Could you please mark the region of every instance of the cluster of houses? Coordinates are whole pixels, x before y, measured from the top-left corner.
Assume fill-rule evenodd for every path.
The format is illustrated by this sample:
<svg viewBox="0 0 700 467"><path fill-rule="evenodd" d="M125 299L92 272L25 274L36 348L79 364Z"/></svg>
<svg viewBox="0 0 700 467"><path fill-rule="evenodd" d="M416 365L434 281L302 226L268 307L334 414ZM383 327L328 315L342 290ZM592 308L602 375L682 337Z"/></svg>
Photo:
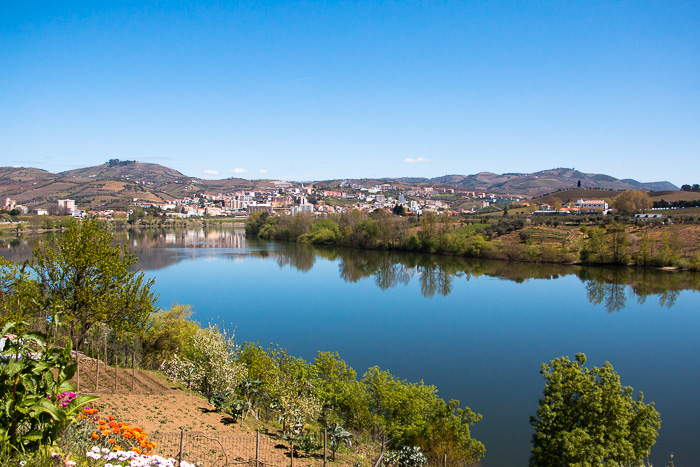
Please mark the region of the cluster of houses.
<svg viewBox="0 0 700 467"><path fill-rule="evenodd" d="M355 210L370 212L379 209L393 210L401 205L407 213L421 214L429 211L463 212L474 212L474 208L482 208L495 203L522 200L520 196L505 196L469 191L457 191L452 188L412 188L398 194L396 187L390 184L383 184L366 187L360 185L343 182L339 189L318 188L311 185L294 186L287 184L283 187L251 191L244 190L226 194L192 196L161 203L156 203L134 200L134 205L144 208L158 208L171 217L228 216L244 216L255 211L266 211L272 214L285 214L310 213L320 215L345 212ZM473 198L476 202L471 210L460 209L453 211L447 202L429 198L440 193L458 195L462 198Z"/></svg>
<svg viewBox="0 0 700 467"><path fill-rule="evenodd" d="M271 214L288 214L307 213L322 215L358 210L368 212L379 209L394 210L401 206L407 214L421 214L425 212L467 213L499 203L521 202L524 197L515 195L501 195L443 187L412 187L402 190L391 184L386 183L368 186L344 182L334 189L301 184L297 185L287 182L280 182L270 188L254 190L241 190L225 194L209 195L201 194L160 202L132 199L132 206L148 209L155 208L167 216L175 218L214 216L244 217L255 211L265 211ZM543 204L535 215L571 214L586 212L607 212L608 204L601 200L580 200L574 206L558 209ZM120 214L127 215L133 211L95 210L81 210L72 199L57 200L58 211L76 217L94 217L108 219ZM8 210L16 209L26 215L30 210L7 197L3 207ZM453 209L450 203L465 199L470 201L465 209ZM33 214L48 215L47 209L34 209ZM448 195L449 202L437 196L442 194Z"/></svg>
<svg viewBox="0 0 700 467"><path fill-rule="evenodd" d="M565 207L554 208L554 206L547 204L540 205L539 210L533 212L533 215L547 216L548 215L562 215L583 214L594 213L607 214L609 211L609 204L603 200L588 200L580 199L574 203L570 203Z"/></svg>

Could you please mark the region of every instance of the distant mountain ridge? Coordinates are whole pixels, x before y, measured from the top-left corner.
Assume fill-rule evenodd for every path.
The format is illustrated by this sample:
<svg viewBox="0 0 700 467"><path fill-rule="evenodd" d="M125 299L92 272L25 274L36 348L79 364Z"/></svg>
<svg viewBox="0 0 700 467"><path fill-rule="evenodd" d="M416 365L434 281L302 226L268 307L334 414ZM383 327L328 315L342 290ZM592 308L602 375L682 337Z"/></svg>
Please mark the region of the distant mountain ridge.
<svg viewBox="0 0 700 467"><path fill-rule="evenodd" d="M520 194L535 196L567 188L576 187L580 180L582 188L591 188L615 190L652 190L656 191L679 190L677 186L667 181L643 183L632 179L621 180L605 174L589 174L567 168L558 168L529 173L514 173L498 174L487 172L482 172L472 175L448 175L432 178L400 178L392 179L398 181L411 180L411 183L428 183L442 185L452 185L465 189L498 193Z"/></svg>
<svg viewBox="0 0 700 467"><path fill-rule="evenodd" d="M11 198L22 204L34 207L55 205L57 199L68 198L75 199L78 206L94 208L127 208L135 199L148 202L163 202L200 193L214 194L245 190L282 188L293 183L276 180L251 180L236 178L210 180L187 176L176 170L157 164L113 159L104 164L66 171L56 174L40 169L32 168L0 167L0 199ZM340 186L344 182L362 184L367 187L383 183L390 183L402 190L415 186L435 186L502 194L516 194L533 197L577 186L581 181L581 187L611 190L633 190L678 191L678 187L666 181L642 183L632 179L620 179L604 174L587 174L570 168L556 168L528 174L518 173L497 174L488 172L466 175L454 174L431 178L413 177L315 181L310 183L331 188Z"/></svg>

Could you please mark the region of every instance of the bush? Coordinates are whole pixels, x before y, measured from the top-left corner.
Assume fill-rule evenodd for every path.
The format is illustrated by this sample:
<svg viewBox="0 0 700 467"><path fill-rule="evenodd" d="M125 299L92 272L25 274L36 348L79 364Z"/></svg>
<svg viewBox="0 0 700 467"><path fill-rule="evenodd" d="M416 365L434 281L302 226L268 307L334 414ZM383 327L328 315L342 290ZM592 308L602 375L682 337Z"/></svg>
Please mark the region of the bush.
<svg viewBox="0 0 700 467"><path fill-rule="evenodd" d="M385 456L384 465L390 465L400 467L423 467L428 463L427 459L421 451L419 446L403 446L399 451L391 451Z"/></svg>

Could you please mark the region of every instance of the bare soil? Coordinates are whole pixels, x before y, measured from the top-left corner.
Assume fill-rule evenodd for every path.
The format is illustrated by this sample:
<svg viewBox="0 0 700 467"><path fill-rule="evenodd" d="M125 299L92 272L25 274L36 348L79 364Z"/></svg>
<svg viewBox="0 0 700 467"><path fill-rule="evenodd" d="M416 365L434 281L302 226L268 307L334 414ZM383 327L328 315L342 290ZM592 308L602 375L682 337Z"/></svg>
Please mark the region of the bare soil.
<svg viewBox="0 0 700 467"><path fill-rule="evenodd" d="M115 389L115 367L106 367L101 360L97 369L97 360L83 356L79 356L79 370L72 380L80 393L96 395L101 398L92 405L99 409L102 417L114 416L118 421L142 428L158 446L153 452L168 457L176 457L182 441L183 459L203 463L200 465L218 467L251 460L257 458L266 465L290 466L291 462L289 443L281 438L281 431L270 423L257 420L251 414L243 422L217 410L202 397L168 380L158 372L117 368ZM375 453L373 447L356 443L352 453L339 454L335 465L351 465L364 458L371 460ZM297 446L294 457L294 465L318 465L323 463L322 449L305 456Z"/></svg>

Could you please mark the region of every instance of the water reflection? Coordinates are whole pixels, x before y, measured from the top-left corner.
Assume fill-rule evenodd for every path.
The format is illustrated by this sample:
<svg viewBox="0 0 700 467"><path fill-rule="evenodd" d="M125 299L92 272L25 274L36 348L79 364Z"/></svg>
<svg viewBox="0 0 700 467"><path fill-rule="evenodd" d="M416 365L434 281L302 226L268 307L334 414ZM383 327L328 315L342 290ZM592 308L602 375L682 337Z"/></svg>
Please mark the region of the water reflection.
<svg viewBox="0 0 700 467"><path fill-rule="evenodd" d="M628 298L634 297L638 303L643 303L650 297L656 297L661 307L672 308L682 290L700 290L700 274L681 271L663 271L647 269L615 268L600 268L555 264L517 263L498 261L435 256L411 253L356 250L341 248L247 240L242 229L224 228L183 228L179 229L154 229L115 232L115 241L125 243L139 258L139 267L143 270L158 270L186 259L205 255L226 256L234 259L249 256L272 259L281 267L289 266L302 271L310 271L318 258L338 262L339 276L349 283L370 278L381 291L408 284L415 278L419 283L423 297L446 296L451 293L456 280L469 280L473 277L486 276L522 283L532 279L549 280L574 275L584 283L588 300L593 304L602 306L609 312L618 312L626 307ZM0 255L18 262L30 258L37 239L51 240L51 234L41 237L16 237L0 240Z"/></svg>

